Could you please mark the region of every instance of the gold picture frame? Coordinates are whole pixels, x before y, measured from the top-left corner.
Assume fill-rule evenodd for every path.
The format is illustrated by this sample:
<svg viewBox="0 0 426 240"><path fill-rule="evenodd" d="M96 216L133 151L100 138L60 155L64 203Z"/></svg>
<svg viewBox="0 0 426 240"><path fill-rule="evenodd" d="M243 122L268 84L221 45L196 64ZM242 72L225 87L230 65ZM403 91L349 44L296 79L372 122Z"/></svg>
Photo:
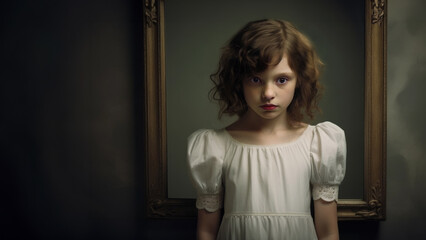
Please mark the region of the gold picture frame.
<svg viewBox="0 0 426 240"><path fill-rule="evenodd" d="M339 220L384 220L386 216L386 99L386 15L387 0L365 0L365 76L364 149L364 188L363 199L359 200L347 199L338 199L338 214ZM144 0L144 71L145 135L146 185L147 216L151 218L185 218L196 217L195 199L178 199L168 198L167 183L166 121L165 68L164 7L165 0Z"/></svg>

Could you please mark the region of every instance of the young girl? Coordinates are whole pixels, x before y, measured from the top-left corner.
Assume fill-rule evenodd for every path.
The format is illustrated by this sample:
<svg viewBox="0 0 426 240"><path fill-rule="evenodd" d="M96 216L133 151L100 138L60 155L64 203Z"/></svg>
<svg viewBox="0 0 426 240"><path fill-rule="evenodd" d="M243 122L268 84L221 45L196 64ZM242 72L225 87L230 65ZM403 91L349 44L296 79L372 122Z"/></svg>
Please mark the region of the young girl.
<svg viewBox="0 0 426 240"><path fill-rule="evenodd" d="M320 85L318 81L321 62L316 55L309 40L288 22L277 20L261 20L248 23L231 40L223 50L218 71L211 76L214 82L213 97L219 101L221 107L220 114L237 114L240 119L224 129L216 130L198 130L189 137L188 148L188 160L191 173L198 195L196 205L198 212L197 238L204 239L338 239L337 208L338 187L345 173L346 145L344 131L333 123L325 122L313 126L302 122L306 116L312 119L314 111L319 109L317 103ZM314 198L314 208L315 224L310 213L311 198Z"/></svg>

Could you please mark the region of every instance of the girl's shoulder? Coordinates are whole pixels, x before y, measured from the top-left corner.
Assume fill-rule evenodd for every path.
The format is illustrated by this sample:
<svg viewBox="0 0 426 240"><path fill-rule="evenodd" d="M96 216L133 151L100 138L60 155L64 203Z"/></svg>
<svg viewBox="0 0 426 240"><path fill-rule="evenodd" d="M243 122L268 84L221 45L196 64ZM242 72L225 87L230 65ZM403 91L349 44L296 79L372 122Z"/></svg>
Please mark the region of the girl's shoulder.
<svg viewBox="0 0 426 240"><path fill-rule="evenodd" d="M201 128L203 129L198 129L193 132L189 135L189 139L190 138L198 136L213 137L220 137L220 135L222 135L224 130L225 130L224 128L218 129L209 129Z"/></svg>
<svg viewBox="0 0 426 240"><path fill-rule="evenodd" d="M193 143L197 142L198 144L203 143L210 143L219 144L225 140L226 136L225 129L198 129L189 135L188 140L189 143Z"/></svg>
<svg viewBox="0 0 426 240"><path fill-rule="evenodd" d="M331 162L335 161L337 156L342 156L340 160L345 160L346 154L346 141L345 134L344 130L337 125L331 122L324 122L316 125L314 128L310 151L312 157L314 161L323 162Z"/></svg>
<svg viewBox="0 0 426 240"><path fill-rule="evenodd" d="M202 160L202 162L208 162L215 159L223 159L226 149L226 145L225 138L223 135L223 130L209 129L199 129L194 132L188 137L187 148L188 159L190 163L196 162Z"/></svg>
<svg viewBox="0 0 426 240"><path fill-rule="evenodd" d="M317 124L313 126L323 128L328 128L341 129L338 125L332 122L328 121L324 121L324 122L317 123Z"/></svg>
<svg viewBox="0 0 426 240"><path fill-rule="evenodd" d="M330 137L335 137L344 136L344 130L336 124L329 121L325 121L317 124L313 126L314 128L314 134L319 136L326 135Z"/></svg>

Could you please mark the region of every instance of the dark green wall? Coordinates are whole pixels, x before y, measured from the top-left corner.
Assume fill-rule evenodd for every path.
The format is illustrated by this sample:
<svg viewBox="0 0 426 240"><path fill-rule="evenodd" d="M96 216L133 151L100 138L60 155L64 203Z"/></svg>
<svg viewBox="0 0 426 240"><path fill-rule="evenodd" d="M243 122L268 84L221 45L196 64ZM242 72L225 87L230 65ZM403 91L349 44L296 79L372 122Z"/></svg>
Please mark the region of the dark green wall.
<svg viewBox="0 0 426 240"><path fill-rule="evenodd" d="M0 91L1 95L0 140L0 192L0 239L190 239L194 237L195 220L149 220L144 217L145 174L143 154L143 64L141 44L142 38L142 1L43 1L10 1L1 5L1 52ZM388 28L388 109L387 220L382 222L340 222L341 239L421 239L425 234L426 195L423 190L426 179L424 123L426 115L422 107L426 105L425 93L426 31L425 2L420 0L399 1L390 0Z"/></svg>

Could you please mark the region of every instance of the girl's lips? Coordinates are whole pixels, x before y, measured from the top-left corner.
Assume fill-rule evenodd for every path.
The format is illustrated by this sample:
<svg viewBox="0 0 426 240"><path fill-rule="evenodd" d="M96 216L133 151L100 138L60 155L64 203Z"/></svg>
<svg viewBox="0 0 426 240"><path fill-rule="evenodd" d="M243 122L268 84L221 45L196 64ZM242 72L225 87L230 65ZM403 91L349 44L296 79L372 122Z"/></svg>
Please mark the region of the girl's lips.
<svg viewBox="0 0 426 240"><path fill-rule="evenodd" d="M261 105L260 107L265 110L275 110L273 109L277 108L277 106L272 104L264 104L266 105Z"/></svg>

